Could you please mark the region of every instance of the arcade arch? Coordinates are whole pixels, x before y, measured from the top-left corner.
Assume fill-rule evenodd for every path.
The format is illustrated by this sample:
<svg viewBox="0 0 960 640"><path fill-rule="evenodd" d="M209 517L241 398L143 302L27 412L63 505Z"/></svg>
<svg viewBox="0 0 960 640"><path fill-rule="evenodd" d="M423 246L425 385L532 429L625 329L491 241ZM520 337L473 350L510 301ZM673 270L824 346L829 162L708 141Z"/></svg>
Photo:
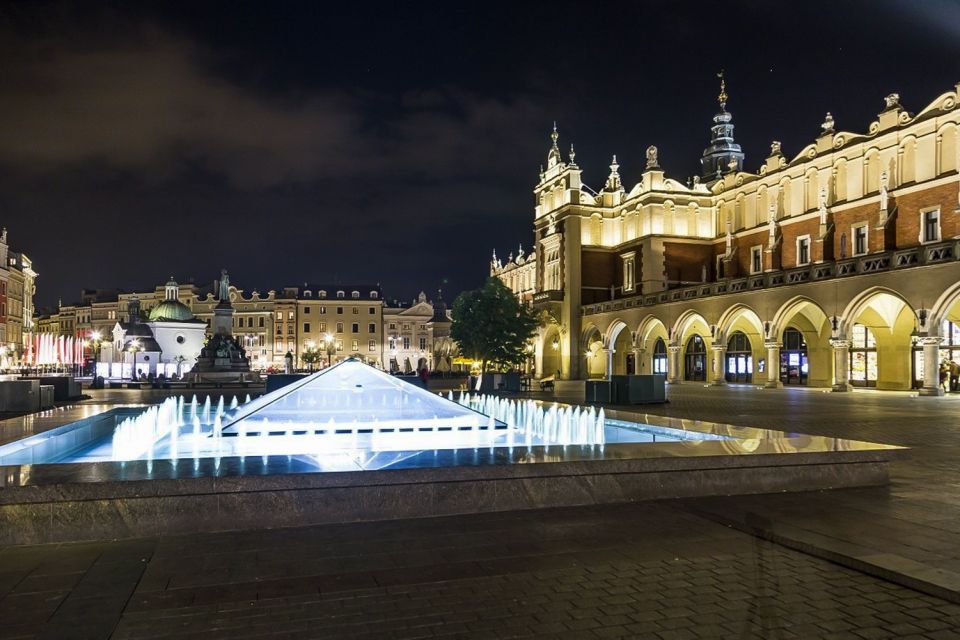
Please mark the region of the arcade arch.
<svg viewBox="0 0 960 640"><path fill-rule="evenodd" d="M850 385L859 386L874 386L879 389L906 390L915 386L914 379L923 377L923 363L922 350L913 343L917 328L917 318L912 308L900 294L888 289L874 288L861 294L849 304L843 315L843 335L849 343L849 360L848 373Z"/></svg>

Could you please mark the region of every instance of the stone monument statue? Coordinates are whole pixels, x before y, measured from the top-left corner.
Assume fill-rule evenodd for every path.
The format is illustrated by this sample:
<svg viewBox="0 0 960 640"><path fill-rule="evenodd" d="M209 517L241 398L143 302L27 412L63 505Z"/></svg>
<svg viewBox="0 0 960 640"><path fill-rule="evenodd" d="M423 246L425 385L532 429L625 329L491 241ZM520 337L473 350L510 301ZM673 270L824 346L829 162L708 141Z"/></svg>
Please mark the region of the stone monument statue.
<svg viewBox="0 0 960 640"><path fill-rule="evenodd" d="M223 381L232 380L247 380L250 375L250 365L244 349L239 340L232 335L234 309L231 304L229 292L229 276L226 269L222 269L220 278L215 284L217 304L214 310L214 317L211 324L211 334L201 351L196 364L190 373L194 381L207 380Z"/></svg>
<svg viewBox="0 0 960 640"><path fill-rule="evenodd" d="M221 275L218 286L218 300L229 302L229 286L230 282L228 273L226 269L221 269Z"/></svg>

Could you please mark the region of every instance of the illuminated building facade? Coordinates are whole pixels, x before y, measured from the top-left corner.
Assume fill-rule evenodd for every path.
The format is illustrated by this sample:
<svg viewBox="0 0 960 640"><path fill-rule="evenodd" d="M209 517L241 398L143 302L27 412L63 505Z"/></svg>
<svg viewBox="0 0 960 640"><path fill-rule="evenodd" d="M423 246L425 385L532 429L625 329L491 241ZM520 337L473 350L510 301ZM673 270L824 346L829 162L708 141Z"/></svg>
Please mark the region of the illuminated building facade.
<svg viewBox="0 0 960 640"><path fill-rule="evenodd" d="M902 106L898 94L886 96L882 110L863 132L842 131L828 112L814 140L790 158L776 140L756 173L746 172L723 86L708 145L701 159L701 175L684 182L667 177L654 147L647 148L645 169L633 187L624 187L615 156L606 182L598 192L584 185L573 151L563 160L555 128L545 167L534 190L535 249L531 255L503 263L494 257L489 270L551 319L536 336L536 373L570 381L621 373L665 373L669 382L746 383L775 386L796 384L844 390L858 386L940 393L938 370L945 359L960 361L960 163L958 85L913 115ZM533 286L519 272L535 274Z"/></svg>
<svg viewBox="0 0 960 640"><path fill-rule="evenodd" d="M402 371L407 360L415 365L425 353L429 368L448 366L456 351L449 337L449 316L441 298L435 305L422 295L414 305L395 304L386 309L380 285L307 284L264 293L254 290L249 294L231 284L228 292L234 310L232 334L241 341L253 370L283 369L286 352L292 353L296 367L307 367L303 353L312 349L320 350L322 364L327 362L327 338L329 334L333 363L351 356L388 370L392 362ZM59 306L58 312L40 318L42 333L89 340L96 333L109 342L126 347L129 340L116 338L117 328L130 323L130 304L136 301L140 326L161 320L159 314L174 301L183 312L165 320L175 322L197 319L209 334L217 300L212 285L179 284L172 280L165 284L146 291L84 290L78 303ZM151 374L161 370L169 375L179 355L192 362L203 345L185 336L191 353L182 353L181 343L166 344L157 333L171 333L172 339L184 334L175 332L183 326L151 327L151 337L161 344L156 354L144 353L138 361L138 367ZM128 377L132 361L129 355L114 358L103 355L102 362L126 366L124 377ZM56 350L46 350L51 361L37 364L57 364ZM144 362L160 362L160 367L144 368ZM189 364L178 368L181 374L189 371ZM92 357L89 343L86 356Z"/></svg>
<svg viewBox="0 0 960 640"><path fill-rule="evenodd" d="M384 308L385 369L392 372L415 372L421 362L425 362L429 370L450 371L452 367L452 359L458 352L450 337L451 320L445 302L439 293L436 301L429 301L422 291L412 303L393 301Z"/></svg>

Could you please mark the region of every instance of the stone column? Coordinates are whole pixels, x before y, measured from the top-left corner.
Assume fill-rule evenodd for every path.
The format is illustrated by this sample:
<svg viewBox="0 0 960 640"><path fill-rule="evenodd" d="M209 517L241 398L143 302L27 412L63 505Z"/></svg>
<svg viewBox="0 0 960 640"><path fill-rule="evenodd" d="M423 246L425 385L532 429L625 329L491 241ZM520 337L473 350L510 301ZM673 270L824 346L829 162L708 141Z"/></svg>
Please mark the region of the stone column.
<svg viewBox="0 0 960 640"><path fill-rule="evenodd" d="M939 383L939 366L940 360L939 347L941 343L940 337L936 336L929 336L921 339L924 361L923 385L918 394L925 396L939 396L945 393Z"/></svg>
<svg viewBox="0 0 960 640"><path fill-rule="evenodd" d="M849 353L850 341L842 339L831 339L830 343L833 348L834 362L834 383L831 389L835 392L843 392L850 391L851 387L849 383Z"/></svg>
<svg viewBox="0 0 960 640"><path fill-rule="evenodd" d="M643 373L643 362L642 358L645 350L638 347L633 347L632 352L634 359L634 374L637 375ZM646 373L653 373L651 371Z"/></svg>
<svg viewBox="0 0 960 640"><path fill-rule="evenodd" d="M714 345L712 348L713 355L712 372L713 377L712 384L716 386L721 386L726 384L725 376L726 370L726 346L722 345Z"/></svg>
<svg viewBox="0 0 960 640"><path fill-rule="evenodd" d="M611 348L603 348L602 350L605 356L605 379L609 381L612 379L613 371L613 358L615 350Z"/></svg>
<svg viewBox="0 0 960 640"><path fill-rule="evenodd" d="M681 384L682 382L680 371L680 356L681 346L672 344L668 346L668 363L667 382L670 384Z"/></svg>
<svg viewBox="0 0 960 640"><path fill-rule="evenodd" d="M783 386L780 377L780 343L776 340L768 340L764 342L767 352L767 361L766 366L767 380L765 384L765 388L779 388Z"/></svg>

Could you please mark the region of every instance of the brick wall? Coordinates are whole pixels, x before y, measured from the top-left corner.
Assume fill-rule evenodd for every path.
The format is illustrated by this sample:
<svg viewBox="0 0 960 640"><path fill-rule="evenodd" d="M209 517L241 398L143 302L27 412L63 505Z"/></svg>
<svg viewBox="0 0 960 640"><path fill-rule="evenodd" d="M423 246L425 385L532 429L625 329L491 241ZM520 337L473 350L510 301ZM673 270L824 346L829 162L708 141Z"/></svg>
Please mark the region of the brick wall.
<svg viewBox="0 0 960 640"><path fill-rule="evenodd" d="M948 239L960 234L960 226L954 213L957 205L958 182L951 182L946 184L921 191L898 196L895 201L898 211L894 223L896 248L914 247L920 244L920 211L929 207L940 206L941 239Z"/></svg>
<svg viewBox="0 0 960 640"><path fill-rule="evenodd" d="M664 242L664 269L665 275L669 281L701 282L703 267L706 266L708 282L716 279L715 266L715 252L714 245L670 242Z"/></svg>
<svg viewBox="0 0 960 640"><path fill-rule="evenodd" d="M851 230L853 225L865 221L869 223L868 240L870 251L882 251L884 244L883 234L877 232L875 228L879 217L879 207L877 203L873 203L834 213L833 217L834 225L834 255L838 259L842 258L841 242L845 237L845 258L853 257L853 236Z"/></svg>
<svg viewBox="0 0 960 640"><path fill-rule="evenodd" d="M610 285L622 286L622 275L619 255L613 253L588 250L584 249L581 256L581 282L582 286L581 297L583 304L591 304L610 299L609 290ZM593 288L602 286L603 290ZM619 274L620 280L616 280Z"/></svg>
<svg viewBox="0 0 960 640"><path fill-rule="evenodd" d="M804 235L810 235L810 262L823 260L821 244L817 242L819 231L819 218L811 219L781 227L782 239L780 250L781 264L783 269L790 269L799 266L797 262L797 238Z"/></svg>
<svg viewBox="0 0 960 640"><path fill-rule="evenodd" d="M735 241L737 249L735 258L737 263L738 275L743 276L751 274L751 248L756 245L766 245L769 236L768 231L765 227L763 229L747 235L739 237Z"/></svg>

